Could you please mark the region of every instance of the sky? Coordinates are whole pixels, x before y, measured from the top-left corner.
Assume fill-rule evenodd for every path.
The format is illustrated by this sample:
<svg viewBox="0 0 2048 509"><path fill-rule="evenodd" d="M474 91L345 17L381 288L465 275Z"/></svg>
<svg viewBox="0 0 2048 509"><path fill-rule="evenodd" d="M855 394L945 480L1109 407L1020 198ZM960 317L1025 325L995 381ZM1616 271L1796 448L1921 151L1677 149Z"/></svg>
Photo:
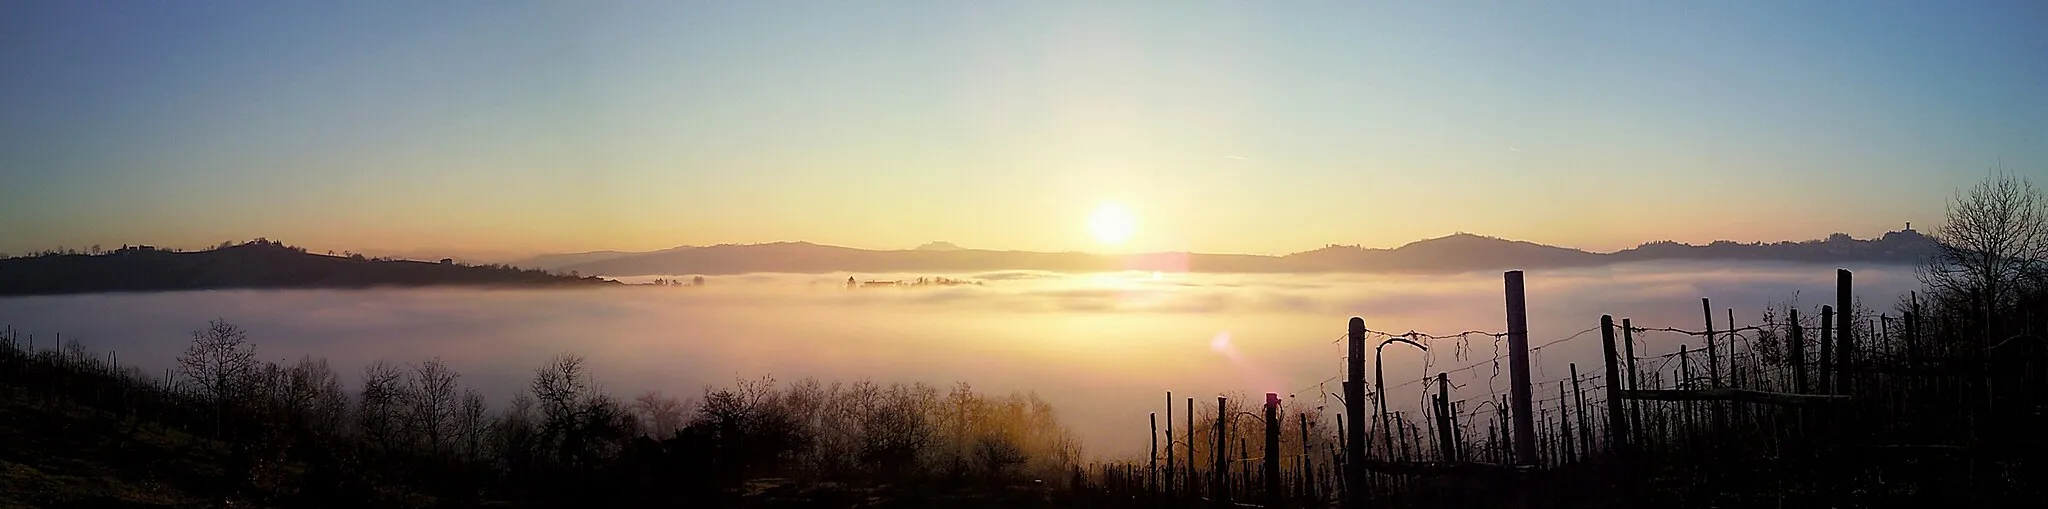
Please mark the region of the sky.
<svg viewBox="0 0 2048 509"><path fill-rule="evenodd" d="M137 243L193 247L262 236L310 247L488 256L796 240L892 250L940 240L975 248L1059 251L1190 251L1283 254L1335 243L1387 247L1463 231L1605 251L1653 240L1797 241L1840 231L1867 238L1912 222L1931 230L1952 192L2001 167L2048 187L2048 8L2040 2L1028 2L867 2L4 2L0 13L0 252ZM1112 203L1136 219L1127 242L1109 245L1090 233L1089 215Z"/></svg>

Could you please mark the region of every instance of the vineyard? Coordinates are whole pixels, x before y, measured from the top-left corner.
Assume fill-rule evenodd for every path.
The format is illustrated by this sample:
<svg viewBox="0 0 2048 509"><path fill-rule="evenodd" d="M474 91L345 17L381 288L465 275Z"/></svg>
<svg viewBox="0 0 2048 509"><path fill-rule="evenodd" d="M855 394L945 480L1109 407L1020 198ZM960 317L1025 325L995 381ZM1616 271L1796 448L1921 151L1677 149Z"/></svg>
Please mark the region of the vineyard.
<svg viewBox="0 0 2048 509"><path fill-rule="evenodd" d="M1073 474L1081 489L1104 499L1159 506L1364 507L1854 507L1942 501L2001 507L2040 498L2044 445L2044 396L2048 396L2048 349L2029 331L2033 317L1999 323L1998 317L1962 312L1971 302L1922 303L1915 293L1893 309L1875 313L1857 301L1851 271L1838 270L1835 303L1803 314L1799 308L1767 309L1757 323L1735 325L1733 309L1718 318L1709 299L1701 299L1703 322L1688 328L1634 324L1629 318L1587 317L1588 330L1531 346L1521 271L1505 273L1507 327L1503 332L1391 333L1367 328L1365 318L1352 318L1343 340L1348 347L1338 406L1311 406L1295 395L1266 394L1263 402L1239 402L1237 398L1167 400L1155 417L1150 457L1085 466ZM1385 348L1423 349L1476 338L1498 342L1502 355L1389 386L1376 367ZM1600 341L1603 363L1570 367L1567 376L1532 381L1530 353L1572 341ZM1449 381L1459 371L1505 368L1511 380L1497 392ZM1423 400L1418 409L1389 411L1389 406L1415 396Z"/></svg>

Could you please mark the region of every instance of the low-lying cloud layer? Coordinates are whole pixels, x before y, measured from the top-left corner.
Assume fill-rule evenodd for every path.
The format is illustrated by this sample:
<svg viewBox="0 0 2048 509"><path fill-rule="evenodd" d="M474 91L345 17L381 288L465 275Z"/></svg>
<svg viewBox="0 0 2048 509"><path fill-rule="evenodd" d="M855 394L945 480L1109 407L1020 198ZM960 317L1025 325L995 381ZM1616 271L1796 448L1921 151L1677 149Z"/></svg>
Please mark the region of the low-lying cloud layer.
<svg viewBox="0 0 2048 509"><path fill-rule="evenodd" d="M967 382L984 391L1032 390L1054 404L1095 455L1126 455L1141 448L1147 412L1159 410L1165 390L1206 400L1219 393L1277 392L1313 406L1338 388L1345 321L1360 315L1374 331L1435 333L1504 330L1502 282L1498 272L1446 276L1006 272L946 276L983 281L982 285L847 289L845 276L762 274L708 278L706 286L516 291L440 289L343 291L227 291L0 298L0 323L36 335L38 348L52 348L58 333L98 351L118 350L121 361L161 372L208 319L223 318L248 328L263 359L284 360L310 354L330 358L351 382L362 365L377 359L409 363L440 355L499 404L524 387L534 366L564 350L587 355L605 389L623 395L652 389L692 396L704 386L767 374L783 379ZM1699 297L1712 297L1717 323L1732 306L1739 322L1754 322L1765 305L1798 299L1809 306L1832 300L1834 267L1788 264L1731 266L1659 263L1531 273L1527 276L1532 342L1541 345L1593 327L1602 313L1634 318L1638 325L1700 328ZM1497 349L1494 339L1476 335L1468 341L1438 341L1428 353L1390 347L1386 354L1389 386L1449 368L1487 364L1454 374L1454 398L1477 398L1506 388L1489 364ZM1573 361L1585 372L1598 372L1598 332L1537 351L1538 381L1560 378ZM1915 284L1908 267L1852 267L1865 305L1884 310ZM1670 353L1686 338L1670 334L1647 334L1638 342L1639 355ZM1389 391L1398 407L1424 398L1417 383ZM915 278L921 275L861 275L861 280Z"/></svg>

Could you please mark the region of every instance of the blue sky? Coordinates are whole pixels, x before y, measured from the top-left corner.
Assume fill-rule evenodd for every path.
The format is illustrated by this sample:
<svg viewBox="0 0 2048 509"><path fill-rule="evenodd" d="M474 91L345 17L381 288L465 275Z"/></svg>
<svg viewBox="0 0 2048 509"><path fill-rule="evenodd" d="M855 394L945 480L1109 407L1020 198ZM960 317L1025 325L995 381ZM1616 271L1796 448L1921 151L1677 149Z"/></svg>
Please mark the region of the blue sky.
<svg viewBox="0 0 2048 509"><path fill-rule="evenodd" d="M261 235L325 249L420 250L479 255L791 240L902 249L935 239L991 249L1291 252L1336 243L1388 246L1460 230L1600 250L1651 240L1781 240L1939 223L1944 198L1999 165L2048 184L2048 5L2037 2L1326 2L868 2L594 3L376 2L9 2L0 11L0 252L95 244L148 243L194 246ZM1106 202L1130 209L1140 223L1129 244L1106 245L1088 235L1087 216Z"/></svg>

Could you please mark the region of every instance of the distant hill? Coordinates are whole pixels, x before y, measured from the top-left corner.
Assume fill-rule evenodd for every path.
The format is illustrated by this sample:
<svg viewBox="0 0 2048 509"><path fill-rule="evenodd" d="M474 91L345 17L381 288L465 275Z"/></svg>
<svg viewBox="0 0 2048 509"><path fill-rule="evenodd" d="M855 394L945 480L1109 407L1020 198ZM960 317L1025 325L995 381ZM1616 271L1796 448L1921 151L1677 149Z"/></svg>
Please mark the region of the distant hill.
<svg viewBox="0 0 2048 509"><path fill-rule="evenodd" d="M663 250L637 252L608 250L579 253L557 254L545 254L511 261L504 264L513 267L554 271L563 267L625 257L695 249L695 246L680 246Z"/></svg>
<svg viewBox="0 0 2048 509"><path fill-rule="evenodd" d="M128 249L100 255L50 255L0 260L0 295L19 295L247 288L296 289L441 286L558 287L615 285L620 283L593 277L572 277L502 266L481 266L402 260L370 259L313 254L277 243L252 243L199 252L177 252L149 249Z"/></svg>
<svg viewBox="0 0 2048 509"><path fill-rule="evenodd" d="M1454 272L1501 268L1566 267L1595 265L1606 262L1600 255L1579 250L1463 233L1413 242L1394 249L1368 249L1351 246L1331 246L1313 251L1288 255L1280 258L1289 261L1291 266L1313 272Z"/></svg>
<svg viewBox="0 0 2048 509"><path fill-rule="evenodd" d="M949 242L939 241L935 241L920 246L915 249L921 251L953 251L964 250L959 246Z"/></svg>
<svg viewBox="0 0 2048 509"><path fill-rule="evenodd" d="M1677 259L1708 260L1766 260L1808 262L1856 261L1894 263L1917 263L1936 253L1940 247L1938 241L1912 230L1889 232L1877 239L1855 239L1845 234L1837 233L1824 240L1786 241L1771 243L1740 243L1720 241L1700 246L1665 241L1649 243L1608 255L1618 261L1631 261Z"/></svg>
<svg viewBox="0 0 2048 509"><path fill-rule="evenodd" d="M553 254L546 254L510 261L505 264L516 267L549 270L564 266L610 259L634 255L643 253L605 250L581 253Z"/></svg>
<svg viewBox="0 0 2048 509"><path fill-rule="evenodd" d="M1125 255L946 249L870 250L796 242L742 245L723 245L623 256L562 266L558 269L611 276L674 274L734 274L756 272L816 273L855 272L975 272L1005 270L1088 271L1148 270L1267 273L1370 272L1447 273L1489 270L1583 267L1626 262L1665 260L1783 261L1826 263L1917 263L1935 252L1939 245L1930 238L1910 230L1889 233L1879 239L1859 240L1838 233L1826 240L1764 244L1714 243L1702 246L1660 241L1613 253L1601 253L1463 233L1419 241L1391 249L1334 246L1282 256L1185 253L1156 253Z"/></svg>

